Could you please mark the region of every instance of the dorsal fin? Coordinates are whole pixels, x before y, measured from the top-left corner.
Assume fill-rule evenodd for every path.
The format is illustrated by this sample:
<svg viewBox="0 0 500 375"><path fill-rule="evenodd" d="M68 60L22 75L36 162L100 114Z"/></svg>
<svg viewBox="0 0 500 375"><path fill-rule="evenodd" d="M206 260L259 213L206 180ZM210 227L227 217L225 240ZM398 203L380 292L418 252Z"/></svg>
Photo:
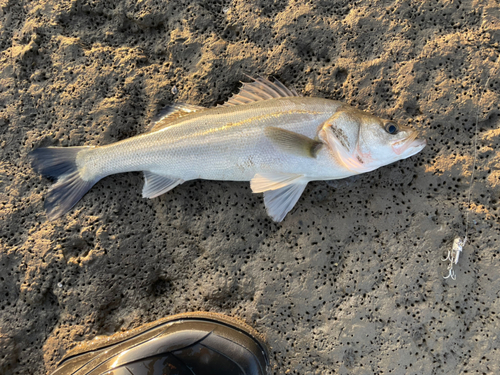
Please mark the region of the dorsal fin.
<svg viewBox="0 0 500 375"><path fill-rule="evenodd" d="M290 97L296 97L301 96L293 89L289 89L276 79L273 83L267 79L260 77L256 78L248 77L254 80L253 82L244 83L239 92L230 97L227 102L226 102L220 106L233 106L252 103L275 98Z"/></svg>
<svg viewBox="0 0 500 375"><path fill-rule="evenodd" d="M206 109L205 107L198 106L185 103L174 103L176 104L168 105L161 110L158 114L153 117L152 122L150 126L147 131L151 132L159 130L166 127L170 125L170 123L179 118L185 116L194 112Z"/></svg>

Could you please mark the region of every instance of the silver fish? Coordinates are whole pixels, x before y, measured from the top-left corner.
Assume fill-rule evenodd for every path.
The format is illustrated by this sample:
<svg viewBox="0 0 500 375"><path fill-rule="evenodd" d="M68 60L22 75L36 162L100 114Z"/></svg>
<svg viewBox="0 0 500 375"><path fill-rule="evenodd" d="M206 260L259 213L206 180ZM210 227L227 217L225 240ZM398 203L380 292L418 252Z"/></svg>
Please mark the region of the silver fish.
<svg viewBox="0 0 500 375"><path fill-rule="evenodd" d="M264 201L268 214L276 221L282 221L287 213L293 208L309 181L338 179L370 171L421 152L427 141L417 138L417 132L407 127L369 114L339 102L327 99L302 97L279 82L257 77L252 83L244 83L239 93L235 94L223 105L211 108L179 103L168 107L156 118L151 129L146 133L105 146L39 148L30 153L34 169L44 175L57 180L48 193L45 205L49 219L57 219L71 209L97 181L111 174L133 171L144 171L143 197L153 198L163 194L186 181L195 179L249 181L254 193L264 193Z"/></svg>

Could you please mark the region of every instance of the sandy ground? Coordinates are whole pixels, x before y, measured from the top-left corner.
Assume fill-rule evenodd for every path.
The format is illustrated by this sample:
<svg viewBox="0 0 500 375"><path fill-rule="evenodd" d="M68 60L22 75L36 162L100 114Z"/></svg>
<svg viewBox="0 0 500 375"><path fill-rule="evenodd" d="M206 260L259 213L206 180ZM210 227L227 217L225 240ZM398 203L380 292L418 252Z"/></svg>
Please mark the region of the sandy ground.
<svg viewBox="0 0 500 375"><path fill-rule="evenodd" d="M34 1L1 0L0 5L0 153L0 374L44 374L52 371L65 352L80 341L134 327L174 313L207 310L239 317L265 335L271 348L273 374L500 374L499 216L500 194L500 80L500 6L498 1L416 0L376 1L187 1L183 2L86 0ZM209 107L221 103L236 91L245 74L273 76L305 95L335 99L416 128L430 142L421 154L367 174L343 180L311 183L294 209L280 225L268 219L260 195L252 195L248 183L196 181L185 184L154 200L141 199L142 173L114 175L99 182L68 215L51 223L46 219L42 200L51 183L31 170L27 153L40 146L102 145L140 134L160 108L176 100ZM457 280L443 279L447 264L441 260L454 238L465 234L469 180L473 165L473 134L478 119L477 161L469 220L469 241L456 268Z"/></svg>

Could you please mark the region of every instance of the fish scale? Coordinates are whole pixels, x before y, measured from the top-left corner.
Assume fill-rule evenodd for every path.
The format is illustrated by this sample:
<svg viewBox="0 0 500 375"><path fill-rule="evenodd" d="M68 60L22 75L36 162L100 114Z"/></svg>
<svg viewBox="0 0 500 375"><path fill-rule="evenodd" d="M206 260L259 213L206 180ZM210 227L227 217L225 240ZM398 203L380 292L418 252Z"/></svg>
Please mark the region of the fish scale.
<svg viewBox="0 0 500 375"><path fill-rule="evenodd" d="M309 181L337 179L369 171L415 154L425 146L425 141L416 139L416 131L361 111L337 101L319 98L304 98L280 83L258 78L253 82L244 84L240 92L229 99L225 105L209 108L179 103L163 111L149 132L105 146L37 149L32 152L33 166L41 173L58 179L49 191L46 201L46 208L50 219L56 219L66 212L100 179L112 174L143 170L146 177L142 196L152 198L165 193L185 181L196 179L250 181L253 192L263 192L267 211L274 220L281 221L296 203Z"/></svg>

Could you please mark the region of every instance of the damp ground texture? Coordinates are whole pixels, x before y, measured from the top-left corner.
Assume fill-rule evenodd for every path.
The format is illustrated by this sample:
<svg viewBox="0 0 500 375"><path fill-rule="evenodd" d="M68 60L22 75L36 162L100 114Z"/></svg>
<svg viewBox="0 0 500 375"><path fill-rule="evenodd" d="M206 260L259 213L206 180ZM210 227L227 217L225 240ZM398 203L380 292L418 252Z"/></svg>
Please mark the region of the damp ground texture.
<svg viewBox="0 0 500 375"><path fill-rule="evenodd" d="M222 1L0 0L0 374L50 374L66 351L85 340L131 328L175 313L206 310L238 317L263 334L271 349L272 374L500 374L499 214L500 200L500 3L495 0L296 1L292 0ZM153 200L142 199L142 173L115 174L100 181L67 215L53 222L47 221L42 202L51 182L33 172L27 154L36 147L108 144L143 132L161 107L176 101L206 106L221 104L247 79L246 75L277 78L303 95L335 99L417 129L429 144L420 154L364 175L336 181L310 183L299 202L280 225L272 222L265 212L261 194L252 194L247 182L190 181ZM457 280L443 279L448 262L441 261L456 236L463 236L468 218L469 240L455 268ZM469 184L474 161L474 131L478 130L471 207L467 218Z"/></svg>

